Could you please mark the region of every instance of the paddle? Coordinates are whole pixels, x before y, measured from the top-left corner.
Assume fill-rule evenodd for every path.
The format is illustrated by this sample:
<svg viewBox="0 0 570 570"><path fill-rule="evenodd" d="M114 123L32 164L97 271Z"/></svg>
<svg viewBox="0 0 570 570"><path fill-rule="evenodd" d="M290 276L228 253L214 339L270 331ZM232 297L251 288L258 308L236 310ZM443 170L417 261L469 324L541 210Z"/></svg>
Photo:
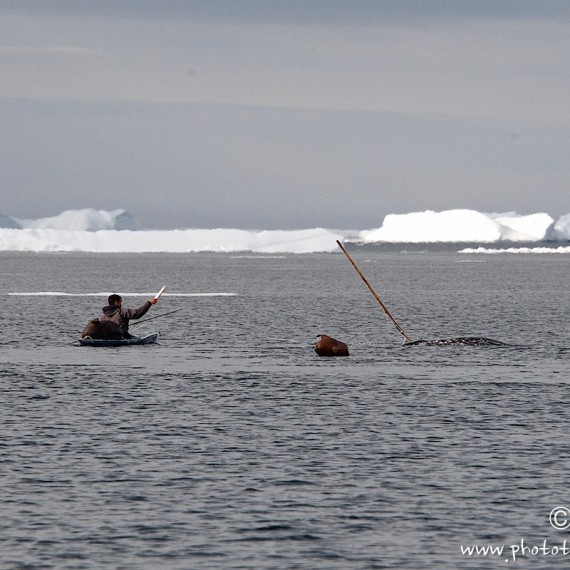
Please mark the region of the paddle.
<svg viewBox="0 0 570 570"><path fill-rule="evenodd" d="M157 301L164 292L166 288L166 285L162 287L154 297L155 301L156 299Z"/></svg>
<svg viewBox="0 0 570 570"><path fill-rule="evenodd" d="M408 342L414 342L404 331L396 321L387 308L381 300L378 295L366 279L359 269L356 264L348 253L342 245L338 239L336 242L363 281L376 299L384 311L396 328Z"/></svg>

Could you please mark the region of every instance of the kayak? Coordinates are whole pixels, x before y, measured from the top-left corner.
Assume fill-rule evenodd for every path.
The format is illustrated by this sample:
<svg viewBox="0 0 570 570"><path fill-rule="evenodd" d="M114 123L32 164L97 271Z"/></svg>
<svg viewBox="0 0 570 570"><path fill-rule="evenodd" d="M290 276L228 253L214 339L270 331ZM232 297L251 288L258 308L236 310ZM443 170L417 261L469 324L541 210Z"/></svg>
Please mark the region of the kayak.
<svg viewBox="0 0 570 570"><path fill-rule="evenodd" d="M160 332L156 332L140 337L133 336L131 339L97 339L85 338L79 339L80 346L112 347L154 344L158 342Z"/></svg>

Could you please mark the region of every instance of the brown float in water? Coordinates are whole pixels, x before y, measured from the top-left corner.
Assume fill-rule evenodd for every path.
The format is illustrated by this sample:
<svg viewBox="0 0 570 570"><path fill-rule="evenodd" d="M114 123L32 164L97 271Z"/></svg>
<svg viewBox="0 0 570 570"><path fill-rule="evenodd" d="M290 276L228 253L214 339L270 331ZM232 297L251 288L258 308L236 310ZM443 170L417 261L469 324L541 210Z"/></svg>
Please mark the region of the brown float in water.
<svg viewBox="0 0 570 570"><path fill-rule="evenodd" d="M349 356L348 346L344 343L326 335L321 334L316 337L320 339L315 343L314 348L315 352L320 356Z"/></svg>

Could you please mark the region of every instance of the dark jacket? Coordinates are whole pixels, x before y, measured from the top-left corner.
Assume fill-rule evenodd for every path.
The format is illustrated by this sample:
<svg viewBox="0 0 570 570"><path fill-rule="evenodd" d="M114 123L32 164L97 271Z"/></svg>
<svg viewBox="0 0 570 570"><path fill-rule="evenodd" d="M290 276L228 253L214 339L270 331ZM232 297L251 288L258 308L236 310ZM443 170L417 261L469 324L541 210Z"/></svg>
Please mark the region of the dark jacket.
<svg viewBox="0 0 570 570"><path fill-rule="evenodd" d="M129 338L130 336L128 331L130 319L139 319L149 310L152 305L148 300L142 306L136 309L125 308L123 307L119 308L113 305L109 305L102 308L103 315L100 318L101 321L111 321L118 325L122 329L124 338Z"/></svg>

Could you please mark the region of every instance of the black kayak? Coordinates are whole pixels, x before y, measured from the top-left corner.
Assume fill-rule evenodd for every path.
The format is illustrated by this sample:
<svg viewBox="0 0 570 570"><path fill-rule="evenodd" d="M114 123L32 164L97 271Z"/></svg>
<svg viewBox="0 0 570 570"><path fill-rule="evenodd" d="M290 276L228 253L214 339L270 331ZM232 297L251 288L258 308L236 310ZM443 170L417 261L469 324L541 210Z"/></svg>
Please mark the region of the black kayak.
<svg viewBox="0 0 570 570"><path fill-rule="evenodd" d="M99 339L85 338L79 339L79 344L82 346L107 347L113 347L137 345L157 344L160 332L156 332L140 337L133 336L131 339Z"/></svg>

